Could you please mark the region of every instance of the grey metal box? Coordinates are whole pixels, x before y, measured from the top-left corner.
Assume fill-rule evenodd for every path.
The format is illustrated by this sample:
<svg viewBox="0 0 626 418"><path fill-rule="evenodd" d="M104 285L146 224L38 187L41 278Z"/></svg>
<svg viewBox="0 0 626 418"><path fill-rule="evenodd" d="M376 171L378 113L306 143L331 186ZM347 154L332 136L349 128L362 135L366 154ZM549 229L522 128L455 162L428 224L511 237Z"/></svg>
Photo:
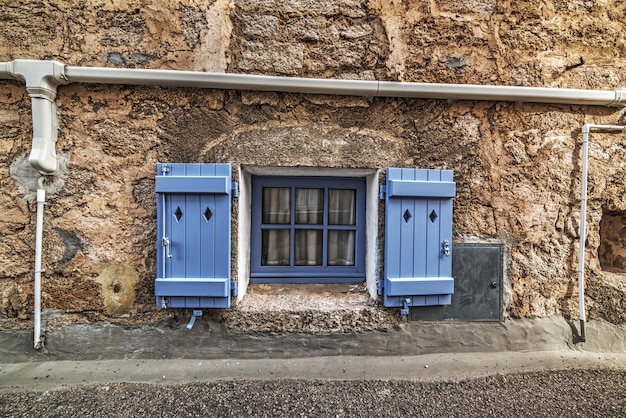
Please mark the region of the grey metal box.
<svg viewBox="0 0 626 418"><path fill-rule="evenodd" d="M409 316L411 320L453 320L476 321L500 321L502 316L503 245L490 243L454 243L452 250L452 272L454 279L454 292L450 306L411 307Z"/></svg>

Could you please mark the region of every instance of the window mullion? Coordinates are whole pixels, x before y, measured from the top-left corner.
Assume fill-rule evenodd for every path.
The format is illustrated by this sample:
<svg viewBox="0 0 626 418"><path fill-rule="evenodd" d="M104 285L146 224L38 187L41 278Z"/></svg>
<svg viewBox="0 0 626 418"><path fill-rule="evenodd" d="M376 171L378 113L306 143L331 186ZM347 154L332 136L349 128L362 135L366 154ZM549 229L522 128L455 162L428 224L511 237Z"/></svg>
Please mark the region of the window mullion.
<svg viewBox="0 0 626 418"><path fill-rule="evenodd" d="M323 219L323 226L322 253L322 267L328 267L328 230L329 208L329 198L328 187L324 187L324 196Z"/></svg>
<svg viewBox="0 0 626 418"><path fill-rule="evenodd" d="M291 196L290 197L290 250L290 266L292 269L295 265L295 253L296 241L295 232L296 210L296 192L295 194L296 187L292 186L290 189Z"/></svg>

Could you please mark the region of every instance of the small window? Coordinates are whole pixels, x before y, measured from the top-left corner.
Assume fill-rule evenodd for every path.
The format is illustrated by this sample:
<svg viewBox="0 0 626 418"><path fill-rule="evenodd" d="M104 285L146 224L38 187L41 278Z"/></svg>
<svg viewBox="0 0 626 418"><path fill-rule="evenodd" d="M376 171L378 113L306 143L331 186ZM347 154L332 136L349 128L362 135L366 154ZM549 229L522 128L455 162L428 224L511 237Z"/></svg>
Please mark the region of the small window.
<svg viewBox="0 0 626 418"><path fill-rule="evenodd" d="M281 282L286 283L359 282L364 280L365 248L365 180L360 178L292 177L252 177L251 283Z"/></svg>
<svg viewBox="0 0 626 418"><path fill-rule="evenodd" d="M598 255L601 268L605 271L617 273L626 273L626 212L604 210L600 223L599 233L600 237L600 244L598 250Z"/></svg>

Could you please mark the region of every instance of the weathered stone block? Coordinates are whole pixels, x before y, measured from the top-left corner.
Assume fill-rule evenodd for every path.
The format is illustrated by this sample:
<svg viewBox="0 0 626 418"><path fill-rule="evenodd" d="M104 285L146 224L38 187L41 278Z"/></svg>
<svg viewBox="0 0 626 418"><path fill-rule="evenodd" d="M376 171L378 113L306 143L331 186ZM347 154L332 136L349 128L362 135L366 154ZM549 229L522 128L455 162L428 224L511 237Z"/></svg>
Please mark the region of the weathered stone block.
<svg viewBox="0 0 626 418"><path fill-rule="evenodd" d="M255 72L264 72L284 74L296 74L303 68L304 52L304 47L299 44L276 42L265 43L244 41L243 46L244 49L239 64L239 68L246 71Z"/></svg>
<svg viewBox="0 0 626 418"><path fill-rule="evenodd" d="M258 38L270 38L276 35L278 31L279 20L276 16L266 15L244 15L241 20L242 24L242 30L244 35L247 39Z"/></svg>

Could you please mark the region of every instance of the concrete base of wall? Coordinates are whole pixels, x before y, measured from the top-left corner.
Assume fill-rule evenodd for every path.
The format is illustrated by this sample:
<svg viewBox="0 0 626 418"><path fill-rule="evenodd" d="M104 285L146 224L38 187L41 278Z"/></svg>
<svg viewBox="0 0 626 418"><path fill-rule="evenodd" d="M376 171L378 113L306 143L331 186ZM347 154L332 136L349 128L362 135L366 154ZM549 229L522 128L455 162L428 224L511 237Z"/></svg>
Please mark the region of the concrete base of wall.
<svg viewBox="0 0 626 418"><path fill-rule="evenodd" d="M584 351L626 353L626 327L600 321L590 321L587 325L587 342L575 344L577 323L573 324L560 317L507 320L501 323L459 322L453 321L404 323L389 331L317 334L313 333L237 332L227 329L224 325L205 317L199 317L191 331L186 329L187 321L175 320L147 325L127 326L107 324L81 324L48 329L45 335L45 348L38 351L32 348L32 330L0 330L0 358L2 363L36 361L135 359L162 359L291 358L345 355L354 356L380 356L417 355L435 353L492 352L507 351L553 351L574 349Z"/></svg>

